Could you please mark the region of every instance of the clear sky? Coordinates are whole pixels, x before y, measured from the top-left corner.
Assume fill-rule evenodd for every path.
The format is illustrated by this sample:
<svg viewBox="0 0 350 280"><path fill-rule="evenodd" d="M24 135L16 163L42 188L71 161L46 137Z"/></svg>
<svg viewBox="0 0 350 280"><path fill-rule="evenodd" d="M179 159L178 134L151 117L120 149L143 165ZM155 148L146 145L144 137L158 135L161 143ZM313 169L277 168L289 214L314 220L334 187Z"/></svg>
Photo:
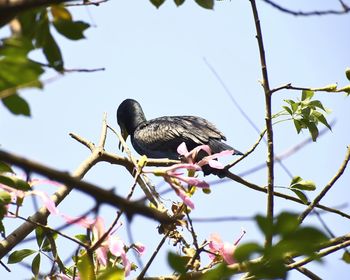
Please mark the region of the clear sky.
<svg viewBox="0 0 350 280"><path fill-rule="evenodd" d="M36 160L62 170L72 172L88 155L87 149L69 137L68 132L74 132L96 143L98 140L103 112L107 112L109 124L117 129L115 114L118 105L126 98L133 98L140 102L148 119L165 115L198 115L211 121L226 135L229 144L241 151L246 151L256 142L258 135L234 105L222 86L206 64L205 59L213 66L237 102L260 130L264 129L264 101L262 88L258 82L261 76L258 50L253 19L249 1L217 1L214 11L204 10L189 0L179 8L169 0L158 10L148 1L110 1L97 7L71 7L74 18L86 21L93 25L86 33L87 39L76 42L66 40L55 33L64 56L66 68L96 68L105 67L105 71L90 73L68 73L47 84L43 90L28 90L21 93L30 104L32 113L31 118L13 116L2 107L0 111L1 148ZM284 14L259 1L258 5L263 31L271 88L290 82L295 86L318 87L337 82L341 87L349 83L344 74L346 67L350 67L349 38L350 15L315 17L295 17ZM316 98L332 111L327 120L337 120L333 130L284 161L291 173L316 182L317 190L308 196L314 197L335 174L344 158L346 146L350 144L349 123L350 116L349 101L343 94L317 93ZM266 199L264 194L255 192L234 182L223 182L212 186L212 194L208 196L198 192L193 199L196 205L192 217L247 216L265 213ZM248 231L243 241L264 241L253 222L227 222L223 223L194 223L201 241L217 231L224 240L231 241L238 236L242 227ZM87 180L108 188L115 187L118 194L125 194L133 180L122 167L100 164L85 176ZM156 230L157 224L142 218L135 218L131 225L134 239L144 243L148 250L143 260L147 261L161 237ZM277 154L282 153L310 136L305 132L297 135L292 122L284 122L274 126L275 150ZM341 279L350 272L349 266L340 261L343 252L339 251L320 265L316 264L307 267L323 278ZM321 203L333 207L341 207L342 211L349 212L349 172L348 170ZM93 205L92 200L75 191L60 207L61 211L77 216ZM266 160L266 147L263 142L254 154L232 169L234 173L243 172ZM148 272L152 276L172 273L164 261L168 250L178 251L170 244L166 244ZM323 214L324 219L336 235L348 234L350 227L348 220L332 214ZM293 1L294 8L308 10L329 8L340 9L334 0L333 7L325 1ZM273 110L276 114L284 104L283 99L300 98L300 91L283 91L273 96ZM27 269L10 266L14 271L12 275L0 269L0 279L28 279L31 273ZM276 210L302 211L304 207L276 198ZM288 186L291 178L277 165L275 178L277 186ZM262 186L266 185L266 168L245 178ZM110 133L106 150L120 154L115 137ZM113 220L115 210L105 206L100 214L108 221ZM75 247L71 245L61 248L65 257L72 253L69 249ZM305 279L300 273L292 272L290 279ZM79 228L68 228L67 233L82 233ZM48 72L42 80L58 76L53 72ZM126 239L125 227L121 227L120 235ZM306 220L320 226L313 216ZM41 54L33 54L36 58L41 59ZM62 223L52 219L53 225ZM23 210L23 216L30 215ZM216 179L209 177L208 182ZM165 195L165 199L173 197Z"/></svg>

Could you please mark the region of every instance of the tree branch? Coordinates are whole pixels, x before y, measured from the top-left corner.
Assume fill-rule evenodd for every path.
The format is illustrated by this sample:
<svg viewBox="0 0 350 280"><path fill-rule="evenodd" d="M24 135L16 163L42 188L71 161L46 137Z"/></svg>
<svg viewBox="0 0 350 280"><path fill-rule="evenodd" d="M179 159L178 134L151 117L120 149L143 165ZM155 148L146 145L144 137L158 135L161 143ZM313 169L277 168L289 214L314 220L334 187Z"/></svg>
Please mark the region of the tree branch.
<svg viewBox="0 0 350 280"><path fill-rule="evenodd" d="M326 194L332 187L335 183L342 175L346 168L350 158L350 145L347 149L347 152L344 160L340 168L336 174L329 182L320 193L312 202L304 212L300 215L298 219L301 224L303 221L306 217L315 207Z"/></svg>
<svg viewBox="0 0 350 280"><path fill-rule="evenodd" d="M76 189L91 196L99 203L105 203L115 207L116 206L121 209L130 217L135 214L139 214L163 222L169 222L174 220L164 213L155 210L140 204L140 203L131 202L124 198L113 193L112 191L106 190L93 184L87 182L81 181L74 176L69 175L68 173L59 171L36 162L2 151L0 151L0 159L11 164L30 171L47 177L51 179L65 184L69 190Z"/></svg>
<svg viewBox="0 0 350 280"><path fill-rule="evenodd" d="M306 12L302 11L294 11L281 6L273 1L269 0L264 0L262 1L270 5L280 11L291 15L298 16L314 16L333 15L340 15L344 14L349 13L350 9L343 1L340 1L341 5L343 9L341 10L332 10L316 11L318 10Z"/></svg>
<svg viewBox="0 0 350 280"><path fill-rule="evenodd" d="M261 187L246 180L232 173L227 171L225 175L226 175L226 177L231 179L239 183L257 191L267 193L267 189L263 187ZM350 215L343 212L337 209L334 209L317 203L315 207L326 211L329 212L337 214L348 219L350 219ZM274 191L273 194L278 197L293 201L300 204L305 205L305 203L301 200L295 197ZM306 204L310 206L310 203Z"/></svg>
<svg viewBox="0 0 350 280"><path fill-rule="evenodd" d="M267 144L268 151L267 155L267 218L271 227L273 226L274 205L274 150L273 139L272 116L272 112L271 95L269 83L268 75L265 52L262 33L260 22L255 0L250 0L251 5L255 23L256 32L256 36L259 48L260 59L262 75L263 79L261 82L264 90L265 96L265 120L266 124ZM265 243L266 247L272 247L272 230L271 233L267 234L265 238Z"/></svg>

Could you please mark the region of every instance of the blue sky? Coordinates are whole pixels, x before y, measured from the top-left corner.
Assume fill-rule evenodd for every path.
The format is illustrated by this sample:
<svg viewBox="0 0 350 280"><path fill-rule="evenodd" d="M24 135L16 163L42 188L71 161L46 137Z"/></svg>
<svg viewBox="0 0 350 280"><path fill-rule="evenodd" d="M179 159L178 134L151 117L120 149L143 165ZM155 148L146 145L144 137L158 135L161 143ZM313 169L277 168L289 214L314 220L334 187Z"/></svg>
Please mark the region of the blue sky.
<svg viewBox="0 0 350 280"><path fill-rule="evenodd" d="M258 49L255 37L255 30L249 1L217 1L214 11L203 10L190 0L178 8L169 0L158 10L147 1L110 1L97 7L71 7L75 19L84 20L95 26L86 31L86 40L73 42L56 35L62 50L67 68L107 68L103 72L67 74L46 85L44 90L28 90L21 93L30 103L32 114L31 118L15 117L4 109L0 110L0 123L2 132L1 148L31 158L59 169L72 172L88 154L88 150L70 138L68 132L74 132L94 142L98 141L103 112L107 112L109 124L118 129L115 117L117 106L126 98L133 98L139 101L149 119L165 115L197 115L212 121L226 136L230 145L244 152L254 144L258 135L236 108L223 88L205 63L204 58L213 66L244 111L260 129L264 128L264 101L262 88L258 82L261 76ZM258 0L258 5L263 31L271 88L290 82L295 86L318 87L337 82L341 87L349 83L344 74L346 67L350 67L349 30L350 16L294 17L281 13ZM337 120L332 131L284 161L291 173L316 182L318 189L309 197L314 197L335 174L344 158L346 147L350 143L349 124L349 99L342 94L328 93L317 93L316 98L332 111L327 120ZM196 205L192 217L241 216L251 216L265 213L266 203L265 195L253 191L234 182L227 182L212 186L212 194L208 196L198 192L193 199ZM219 233L226 241L235 240L242 227L248 230L243 242L253 240L262 242L262 237L252 222L229 222L225 223L197 223L195 227L202 241L214 231ZM99 164L85 176L87 180L108 188L115 187L118 194L125 194L133 181L122 167ZM161 238L157 233L156 223L136 217L131 224L135 239L146 244L148 251L144 259L145 263ZM284 122L274 126L275 150L277 155L309 137L308 132L297 135L291 122ZM350 271L348 266L339 261L342 255L341 250L320 264L307 266L323 278L338 278ZM348 186L350 177L348 170L321 203L334 207L344 205L342 211L348 212L350 192ZM74 192L59 208L63 212L78 215L93 205L92 200L78 192ZM266 146L262 143L254 154L233 168L232 172L242 172L266 160ZM166 251L178 251L167 243L149 271L151 276L172 273L165 263ZM324 214L324 218L336 235L348 233L350 229L348 221L332 214ZM300 91L282 91L273 96L273 112L278 112L286 99L300 99ZM276 210L302 211L303 207L276 198ZM266 185L266 169L245 177L249 180L262 186ZM290 178L276 165L276 186L289 186ZM294 7L312 10L326 3L293 1ZM109 134L106 149L119 154L115 137ZM115 210L105 206L101 213L107 221L112 221ZM12 279L17 272L19 279L24 275L29 276L29 271L13 267ZM304 279L303 275L293 272L290 279ZM50 71L42 78L47 79L57 76ZM319 225L315 218L309 217L307 221ZM126 238L125 227L120 229L121 236ZM68 233L77 233L78 228L69 228ZM6 272L0 271L1 277L10 277ZM62 246L65 255L72 253ZM41 55L36 52L35 57L40 59ZM23 216L30 215L23 209ZM58 223L52 218L52 225ZM12 220L8 226L14 226Z"/></svg>

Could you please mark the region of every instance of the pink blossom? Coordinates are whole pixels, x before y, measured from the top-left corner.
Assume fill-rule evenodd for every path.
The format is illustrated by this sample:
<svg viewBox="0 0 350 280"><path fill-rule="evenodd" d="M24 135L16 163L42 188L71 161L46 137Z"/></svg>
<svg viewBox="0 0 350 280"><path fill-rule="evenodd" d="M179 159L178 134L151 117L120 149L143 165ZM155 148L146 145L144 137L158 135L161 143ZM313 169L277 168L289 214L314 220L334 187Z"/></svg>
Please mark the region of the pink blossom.
<svg viewBox="0 0 350 280"><path fill-rule="evenodd" d="M137 242L133 244L133 247L137 252L140 256L143 255L146 249L145 245L141 244L143 243Z"/></svg>
<svg viewBox="0 0 350 280"><path fill-rule="evenodd" d="M237 246L237 245L242 238L246 232L243 230L240 236L234 243L224 242L222 241L221 237L217 234L216 233L212 234L211 235L209 239L209 251L212 253L209 253L209 257L214 261L217 259L217 255L218 255L229 265L234 264L235 262L233 255L234 257L234 252Z"/></svg>
<svg viewBox="0 0 350 280"><path fill-rule="evenodd" d="M210 147L207 145L201 145L196 147L192 150L189 153L185 142L183 142L177 147L177 152L183 157L184 161L192 164L196 164L200 166L201 167L207 164L209 164L211 168L219 169L223 169L224 165L214 159L217 159L223 156L230 155L234 154L235 150L228 150L222 151L218 153L212 154ZM200 150L201 150L205 151L208 155L200 160L200 161L196 163L196 159L197 155Z"/></svg>
<svg viewBox="0 0 350 280"><path fill-rule="evenodd" d="M194 204L191 200L188 194L183 190L179 188L176 190L175 190L179 197L183 200L184 204L191 208L192 209L193 209L195 208Z"/></svg>

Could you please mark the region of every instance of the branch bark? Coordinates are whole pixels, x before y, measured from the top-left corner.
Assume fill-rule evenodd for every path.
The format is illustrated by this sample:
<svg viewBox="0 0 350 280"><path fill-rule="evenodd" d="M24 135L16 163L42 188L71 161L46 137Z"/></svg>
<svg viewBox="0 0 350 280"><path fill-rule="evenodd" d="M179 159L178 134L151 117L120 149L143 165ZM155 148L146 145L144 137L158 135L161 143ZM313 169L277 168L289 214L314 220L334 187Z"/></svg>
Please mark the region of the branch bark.
<svg viewBox="0 0 350 280"><path fill-rule="evenodd" d="M267 218L272 229L273 222L274 208L274 148L273 139L272 116L272 95L270 90L267 67L265 52L262 33L258 12L255 0L250 0L251 5L255 23L256 32L256 36L258 44L260 57L261 69L263 78L261 82L264 90L265 96L265 121L266 125L267 145L268 150L267 153L267 213ZM272 230L271 233L267 234L265 238L265 247L272 247Z"/></svg>

